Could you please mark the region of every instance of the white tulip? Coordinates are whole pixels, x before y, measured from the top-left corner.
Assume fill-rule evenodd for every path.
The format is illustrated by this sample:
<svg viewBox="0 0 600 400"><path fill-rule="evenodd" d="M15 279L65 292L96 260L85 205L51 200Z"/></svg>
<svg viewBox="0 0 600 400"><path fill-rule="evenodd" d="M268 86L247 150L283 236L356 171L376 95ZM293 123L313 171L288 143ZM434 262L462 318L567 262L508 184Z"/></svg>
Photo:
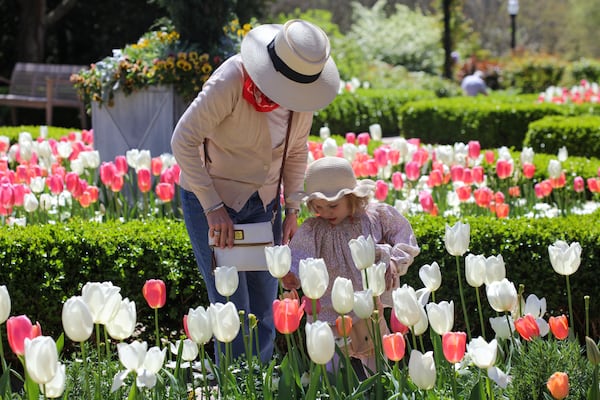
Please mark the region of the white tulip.
<svg viewBox="0 0 600 400"><path fill-rule="evenodd" d="M431 265L427 264L423 265L419 270L419 276L424 285L429 291L434 292L441 286L442 278L440 270L438 263L434 261Z"/></svg>
<svg viewBox="0 0 600 400"><path fill-rule="evenodd" d="M333 307L336 312L341 315L347 314L351 312L354 306L354 291L352 281L349 279L341 277L337 277L334 281L331 294L332 304Z"/></svg>
<svg viewBox="0 0 600 400"><path fill-rule="evenodd" d="M314 300L319 299L324 295L329 283L329 275L324 260L321 258L308 258L299 261L299 276L303 292L307 297Z"/></svg>
<svg viewBox="0 0 600 400"><path fill-rule="evenodd" d="M333 157L337 156L338 148L336 141L332 138L330 137L324 140L322 144L322 151L325 157L326 156Z"/></svg>
<svg viewBox="0 0 600 400"><path fill-rule="evenodd" d="M236 267L232 266L222 266L215 268L214 273L215 286L219 294L224 297L228 297L234 294L238 288L239 284L239 275Z"/></svg>
<svg viewBox="0 0 600 400"><path fill-rule="evenodd" d="M441 335L452 330L454 322L454 305L453 301L447 302L446 300L439 303L428 303L426 307L429 322L432 328L437 334Z"/></svg>
<svg viewBox="0 0 600 400"><path fill-rule="evenodd" d="M50 336L38 336L32 339L25 338L24 342L25 354L25 364L29 377L38 384L45 384L51 381L56 373L58 365L58 355L55 342Z"/></svg>
<svg viewBox="0 0 600 400"><path fill-rule="evenodd" d="M23 204L25 211L29 212L33 212L37 210L39 206L39 202L37 198L34 193L26 193L24 197Z"/></svg>
<svg viewBox="0 0 600 400"><path fill-rule="evenodd" d="M470 358L476 366L482 369L487 369L491 367L495 364L497 356L497 348L498 348L496 339L494 339L488 343L483 337L479 336L479 337L472 339L470 343L467 344L467 353L469 354Z"/></svg>
<svg viewBox="0 0 600 400"><path fill-rule="evenodd" d="M415 290L406 284L401 287L396 289L392 292L393 302L393 309L399 321L406 326L411 327L417 323L421 317L420 311L422 308L417 299Z"/></svg>
<svg viewBox="0 0 600 400"><path fill-rule="evenodd" d="M202 345L208 342L212 338L213 334L209 312L203 306L199 306L195 309L189 308L187 319L187 323L188 333L191 339L197 344Z"/></svg>
<svg viewBox="0 0 600 400"><path fill-rule="evenodd" d="M470 225L457 222L454 226L450 227L449 225L446 225L444 241L445 241L445 246L449 254L456 256L461 256L467 251L469 247L470 237Z"/></svg>
<svg viewBox="0 0 600 400"><path fill-rule="evenodd" d="M62 396L64 392L66 385L66 366L58 361L55 375L51 380L44 385L40 385L41 392L45 395L46 398L58 398Z"/></svg>
<svg viewBox="0 0 600 400"><path fill-rule="evenodd" d="M490 324L495 333L496 338L505 339L509 339L514 331L515 331L513 318L510 316L508 316L508 322L506 316L500 316L498 317L493 317L489 318Z"/></svg>
<svg viewBox="0 0 600 400"><path fill-rule="evenodd" d="M491 307L498 312L511 312L517 301L517 291L513 283L504 278L503 280L493 282L489 285L486 286L486 294Z"/></svg>
<svg viewBox="0 0 600 400"><path fill-rule="evenodd" d="M290 270L291 266L291 248L287 245L282 245L280 246L269 246L265 247L265 252L266 260L269 271L273 277L280 279L284 277Z"/></svg>
<svg viewBox="0 0 600 400"><path fill-rule="evenodd" d="M356 267L360 270L363 270L371 266L375 263L375 245L374 240L370 234L367 238L361 235L358 238L349 240L349 244L350 248L352 257Z"/></svg>
<svg viewBox="0 0 600 400"><path fill-rule="evenodd" d="M551 264L554 270L558 273L566 276L571 275L578 270L581 260L581 253L582 249L580 244L578 242L574 242L569 245L565 241L559 240L548 247L549 255Z"/></svg>
<svg viewBox="0 0 600 400"><path fill-rule="evenodd" d="M76 342L83 342L90 338L93 331L94 324L91 312L81 296L73 296L64 303L62 310L62 324L66 335L72 340Z"/></svg>
<svg viewBox="0 0 600 400"><path fill-rule="evenodd" d="M465 277L468 284L472 287L477 288L483 285L485 281L486 275L486 260L484 256L480 255L468 254L465 258Z"/></svg>
<svg viewBox="0 0 600 400"><path fill-rule="evenodd" d="M308 354L311 360L317 364L327 364L332 359L335 352L335 343L333 333L330 326L327 322L317 320L312 323L307 323L305 328L306 334L306 342Z"/></svg>
<svg viewBox="0 0 600 400"><path fill-rule="evenodd" d="M436 379L436 368L432 350L424 354L417 350L412 350L410 355L409 364L409 375L414 384L421 389L426 390L432 389L434 387Z"/></svg>
<svg viewBox="0 0 600 400"><path fill-rule="evenodd" d="M87 305L92 315L95 324L106 324L112 319L119 309L122 299L119 287L115 286L110 282L87 282L82 289L82 298Z"/></svg>
<svg viewBox="0 0 600 400"><path fill-rule="evenodd" d="M378 263L371 266L361 271L361 273L363 280L363 288L372 290L374 296L379 296L385 292L386 287L385 274L388 266L384 263Z"/></svg>
<svg viewBox="0 0 600 400"><path fill-rule="evenodd" d="M373 293L371 289L367 289L367 290L355 292L354 295L354 312L359 318L364 319L370 318L374 311Z"/></svg>
<svg viewBox="0 0 600 400"><path fill-rule="evenodd" d="M213 333L216 339L221 342L226 343L233 341L240 331L240 319L235 305L231 302L224 303L226 304L218 303L209 304L209 312Z"/></svg>
<svg viewBox="0 0 600 400"><path fill-rule="evenodd" d="M1 285L0 288L0 324L4 323L10 315L11 309L11 299L7 289L5 285Z"/></svg>
<svg viewBox="0 0 600 400"><path fill-rule="evenodd" d="M485 281L486 285L488 285L495 281L500 281L506 277L506 270L504 261L502 255L495 256L490 256L485 259L486 270L485 271Z"/></svg>
<svg viewBox="0 0 600 400"><path fill-rule="evenodd" d="M114 340L124 340L130 337L134 332L137 320L136 319L136 308L135 303L126 298L121 301L119 308L114 316L106 325L107 332Z"/></svg>

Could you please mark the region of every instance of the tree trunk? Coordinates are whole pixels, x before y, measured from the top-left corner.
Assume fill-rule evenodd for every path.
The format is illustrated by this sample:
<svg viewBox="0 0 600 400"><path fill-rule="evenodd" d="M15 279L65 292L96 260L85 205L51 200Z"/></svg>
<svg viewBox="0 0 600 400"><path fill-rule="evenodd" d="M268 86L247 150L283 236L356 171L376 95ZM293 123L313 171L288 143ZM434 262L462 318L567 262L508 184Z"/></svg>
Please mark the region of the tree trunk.
<svg viewBox="0 0 600 400"><path fill-rule="evenodd" d="M451 54L452 52L451 20L451 6L452 0L442 0L443 4L443 37L444 59L444 67L443 76L447 79L453 79L452 72L453 62Z"/></svg>

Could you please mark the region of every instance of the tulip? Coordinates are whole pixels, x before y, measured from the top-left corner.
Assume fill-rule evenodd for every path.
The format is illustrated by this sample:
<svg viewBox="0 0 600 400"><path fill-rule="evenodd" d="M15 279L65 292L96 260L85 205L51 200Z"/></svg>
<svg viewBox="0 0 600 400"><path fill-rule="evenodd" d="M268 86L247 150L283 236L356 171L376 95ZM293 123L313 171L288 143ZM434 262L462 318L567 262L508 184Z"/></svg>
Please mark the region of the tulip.
<svg viewBox="0 0 600 400"><path fill-rule="evenodd" d="M352 319L349 315L345 315L341 316L341 315L336 318L336 319L335 323L337 332L339 337L347 337L349 336L352 329Z"/></svg>
<svg viewBox="0 0 600 400"><path fill-rule="evenodd" d="M485 259L486 270L485 273L485 281L486 285L488 285L495 281L500 281L506 277L506 273L505 264L502 255L496 256L490 256Z"/></svg>
<svg viewBox="0 0 600 400"><path fill-rule="evenodd" d="M354 291L352 281L349 279L341 277L336 277L333 284L331 294L332 305L334 309L337 313L342 315L347 314L351 312L354 306Z"/></svg>
<svg viewBox="0 0 600 400"><path fill-rule="evenodd" d="M143 289L143 295L147 302L150 308L155 309L161 308L165 305L166 301L166 286L163 280L157 279L150 279L145 282Z"/></svg>
<svg viewBox="0 0 600 400"><path fill-rule="evenodd" d="M297 299L286 298L282 300L277 299L272 302L274 324L277 331L283 334L289 334L295 332L299 326L304 313L304 304L300 305Z"/></svg>
<svg viewBox="0 0 600 400"><path fill-rule="evenodd" d="M66 385L66 366L58 361L55 374L53 378L48 382L42 386L42 393L48 398L58 398L62 396L64 392Z"/></svg>
<svg viewBox="0 0 600 400"><path fill-rule="evenodd" d="M549 161L548 168L548 174L551 179L556 179L561 175L562 171L562 167L560 161L555 159L553 159Z"/></svg>
<svg viewBox="0 0 600 400"><path fill-rule="evenodd" d="M392 331L392 332L397 333L405 334L409 331L409 327L401 323L398 319L395 312L391 312L390 315L390 327Z"/></svg>
<svg viewBox="0 0 600 400"><path fill-rule="evenodd" d="M238 334L240 329L240 319L235 305L231 302L224 303L226 304L218 303L210 304L209 309L210 318L214 336L219 342L228 343L233 341Z"/></svg>
<svg viewBox="0 0 600 400"><path fill-rule="evenodd" d="M320 299L316 299L313 303L313 300L308 297L304 295L303 295L301 299L301 304L304 308L305 313L310 316L314 315L318 315L319 314L321 310L321 306Z"/></svg>
<svg viewBox="0 0 600 400"><path fill-rule="evenodd" d="M418 322L421 317L421 311L422 307L417 300L416 294L413 288L405 284L401 287L396 289L392 292L393 302L393 311L400 322L408 327L413 326Z"/></svg>
<svg viewBox="0 0 600 400"><path fill-rule="evenodd" d="M50 336L38 336L32 339L25 337L24 344L25 365L28 374L31 379L38 384L44 385L53 379L58 366L58 355L55 342Z"/></svg>
<svg viewBox="0 0 600 400"><path fill-rule="evenodd" d="M8 318L10 314L11 310L11 299L7 289L5 285L1 285L0 288L0 324L4 323Z"/></svg>
<svg viewBox="0 0 600 400"><path fill-rule="evenodd" d="M567 317L563 314L563 315L557 317L551 316L549 319L549 325L553 335L559 340L563 340L567 338L569 333L569 328L568 321Z"/></svg>
<svg viewBox="0 0 600 400"><path fill-rule="evenodd" d="M569 379L567 374L563 372L555 372L549 378L546 385L549 391L553 398L559 400L563 399L567 397L569 393Z"/></svg>
<svg viewBox="0 0 600 400"><path fill-rule="evenodd" d="M311 360L317 364L327 364L332 358L335 351L335 343L333 333L328 323L318 320L311 323L307 323L305 328L306 332L306 345L308 354Z"/></svg>
<svg viewBox="0 0 600 400"><path fill-rule="evenodd" d="M459 362L463 359L466 349L466 342L467 336L465 332L452 332L448 331L442 335L442 347L444 356L448 362L454 364Z"/></svg>
<svg viewBox="0 0 600 400"><path fill-rule="evenodd" d="M483 337L480 336L471 340L467 346L467 352L475 365L482 369L487 369L493 366L496 362L498 346L496 339L494 339L488 343Z"/></svg>
<svg viewBox="0 0 600 400"><path fill-rule="evenodd" d="M531 341L535 337L540 336L540 331L535 319L530 313L526 315L517 319L514 323L516 329L524 340Z"/></svg>
<svg viewBox="0 0 600 400"><path fill-rule="evenodd" d="M137 376L136 383L137 387L146 387L151 389L155 386L157 379L156 374L159 372L163 365L166 353L166 348L161 350L157 347L153 347L147 351L147 342L134 341L130 344L122 342L117 344L117 348L119 359L126 370L115 375L111 389L111 393L115 391L123 385L126 377L132 371L136 372Z"/></svg>
<svg viewBox="0 0 600 400"><path fill-rule="evenodd" d="M130 337L134 332L136 324L136 307L134 302L126 298L121 302L120 306L115 315L106 325L107 332L114 340L124 340Z"/></svg>
<svg viewBox="0 0 600 400"><path fill-rule="evenodd" d="M416 324L415 323L412 327L412 331L415 336L420 336L424 334L427 330L429 326L429 321L425 309L422 305L420 308L419 306L419 319Z"/></svg>
<svg viewBox="0 0 600 400"><path fill-rule="evenodd" d="M171 353L177 355L179 352L180 345L182 348L181 359L185 361L191 361L195 360L198 355L198 347L195 342L190 339L185 339L183 340L178 340L174 342L176 343L171 343L170 347Z"/></svg>
<svg viewBox="0 0 600 400"><path fill-rule="evenodd" d="M367 268L372 266L375 262L375 245L374 240L370 234L367 238L361 235L356 239L351 239L348 244L349 244L353 261L354 261L355 265L359 270L363 270Z"/></svg>
<svg viewBox="0 0 600 400"><path fill-rule="evenodd" d="M488 368L487 372L489 378L495 382L500 388L505 389L512 380L512 377L508 375L498 368L494 366Z"/></svg>
<svg viewBox="0 0 600 400"><path fill-rule="evenodd" d="M449 225L446 225L445 236L444 240L446 249L451 255L456 256L461 256L468 250L470 238L470 225L457 222L454 226L450 227Z"/></svg>
<svg viewBox="0 0 600 400"><path fill-rule="evenodd" d="M382 136L382 129L380 124L371 124L373 125L369 125L369 132L371 136L372 139L377 140L381 140Z"/></svg>
<svg viewBox="0 0 600 400"><path fill-rule="evenodd" d="M486 260L484 256L480 255L468 254L465 258L465 276L467 283L471 286L475 288L482 286L485 281L486 275Z"/></svg>
<svg viewBox="0 0 600 400"><path fill-rule="evenodd" d="M76 342L83 342L90 338L93 331L94 324L91 312L81 296L73 296L64 303L62 310L62 324L66 335L72 340Z"/></svg>
<svg viewBox="0 0 600 400"><path fill-rule="evenodd" d="M359 318L364 319L370 318L374 311L373 293L371 289L367 289L367 290L355 292L354 295L354 312Z"/></svg>
<svg viewBox="0 0 600 400"><path fill-rule="evenodd" d="M586 349L587 357L591 364L595 366L597 366L600 362L600 351L597 344L590 337L586 336L585 339L586 345Z"/></svg>
<svg viewBox="0 0 600 400"><path fill-rule="evenodd" d="M453 301L447 302L448 301L443 301L437 304L435 303L428 303L426 306L427 314L429 322L432 328L437 334L442 335L452 330L454 322L454 305Z"/></svg>
<svg viewBox="0 0 600 400"><path fill-rule="evenodd" d="M199 306L195 309L190 308L187 315L184 316L184 326L186 334L189 338L199 345L203 345L209 341L213 335L209 312L203 306Z"/></svg>
<svg viewBox="0 0 600 400"><path fill-rule="evenodd" d="M387 268L386 263L378 263L371 266L361 271L361 273L363 280L363 289L371 289L373 292L373 296L379 296L385 292L386 286L385 275Z"/></svg>
<svg viewBox="0 0 600 400"><path fill-rule="evenodd" d="M173 200L175 193L175 188L173 184L165 182L161 182L156 185L155 192L157 196L163 203L167 203Z"/></svg>
<svg viewBox="0 0 600 400"><path fill-rule="evenodd" d="M565 242L561 240L557 240L554 244L549 246L548 249L551 263L554 270L559 274L567 276L571 275L578 270L581 260L581 247L578 242L574 242L569 245Z"/></svg>
<svg viewBox="0 0 600 400"><path fill-rule="evenodd" d="M151 178L151 172L149 169L145 168L140 168L142 169L137 170L137 179L138 189L139 189L141 193L146 193L150 191L152 187Z"/></svg>
<svg viewBox="0 0 600 400"><path fill-rule="evenodd" d="M278 279L282 278L290 271L291 265L291 250L289 246L285 245L279 246L269 246L265 247L265 253L267 265L268 269L272 276Z"/></svg>
<svg viewBox="0 0 600 400"><path fill-rule="evenodd" d="M320 258L317 259L313 258L308 258L306 259L300 260L299 267L299 276L304 294L311 299L318 299L322 297L326 290L329 283L329 275L324 260Z"/></svg>
<svg viewBox="0 0 600 400"><path fill-rule="evenodd" d="M329 127L325 126L324 126L320 128L319 133L321 139L325 139L330 137L331 135L331 133Z"/></svg>
<svg viewBox="0 0 600 400"><path fill-rule="evenodd" d="M338 147L336 142L334 138L329 137L329 138L324 139L322 147L323 155L332 157L337 156Z"/></svg>
<svg viewBox="0 0 600 400"><path fill-rule="evenodd" d="M25 339L32 339L41 335L41 327L38 321L34 326L26 315L21 315L17 316L11 317L6 321L7 339L12 351L17 355L22 356L25 352L25 344L24 346Z"/></svg>
<svg viewBox="0 0 600 400"><path fill-rule="evenodd" d="M535 318L540 318L545 316L546 312L546 298L539 299L535 294L532 294L527 297L524 308L522 313L523 315L527 314L531 314Z"/></svg>
<svg viewBox="0 0 600 400"><path fill-rule="evenodd" d="M82 289L82 298L87 305L92 315L93 320L95 324L105 324L113 318L121 304L122 298L120 294L120 288L115 286L110 282L105 282L101 283L97 282L87 282Z"/></svg>
<svg viewBox="0 0 600 400"><path fill-rule="evenodd" d="M504 278L503 280L493 282L486 287L486 294L491 307L498 312L504 312L511 311L517 302L517 292L513 283Z"/></svg>
<svg viewBox="0 0 600 400"><path fill-rule="evenodd" d="M434 387L436 378L436 368L432 350L424 354L417 350L412 350L410 355L409 364L409 375L415 385L421 389L426 390L432 389Z"/></svg>
<svg viewBox="0 0 600 400"><path fill-rule="evenodd" d="M425 287L432 292L438 290L441 285L442 279L440 269L438 263L434 261L431 265L426 264L422 266L419 270L419 276Z"/></svg>
<svg viewBox="0 0 600 400"><path fill-rule="evenodd" d="M399 333L393 333L391 334L387 334L382 337L382 343L384 352L387 358L392 361L400 361L404 357L406 345L405 340L403 334Z"/></svg>
<svg viewBox="0 0 600 400"><path fill-rule="evenodd" d="M496 335L496 338L507 339L511 337L514 330L514 323L512 317L508 314L508 322L506 316L495 317L489 318L490 324Z"/></svg>

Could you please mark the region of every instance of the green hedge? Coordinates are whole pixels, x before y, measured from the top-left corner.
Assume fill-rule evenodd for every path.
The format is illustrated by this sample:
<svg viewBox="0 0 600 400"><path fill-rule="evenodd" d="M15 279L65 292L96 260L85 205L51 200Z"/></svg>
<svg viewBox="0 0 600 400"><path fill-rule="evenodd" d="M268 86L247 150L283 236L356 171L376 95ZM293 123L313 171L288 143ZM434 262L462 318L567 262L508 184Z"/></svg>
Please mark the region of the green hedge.
<svg viewBox="0 0 600 400"><path fill-rule="evenodd" d="M368 131L369 125L376 123L381 125L384 136L399 136L398 119L398 109L404 104L410 101L428 98L435 98L434 91L418 90L409 90L405 91L392 89L388 90L378 89L358 89L355 93L345 92L337 96L331 104L316 113L312 125L311 133L318 135L321 126L328 126L332 134L344 135L350 131L358 133Z"/></svg>
<svg viewBox="0 0 600 400"><path fill-rule="evenodd" d="M18 142L19 134L24 131L30 133L34 139L39 137L40 131L40 126L28 125L23 125L19 126L0 126L0 135L9 137L11 143L15 143ZM57 140L67 135L72 131L81 132L81 129L77 128L66 128L50 126L48 129L48 139L55 139Z"/></svg>
<svg viewBox="0 0 600 400"><path fill-rule="evenodd" d="M548 115L560 115L565 112L559 105L551 104L541 104L531 101L531 96L526 97L527 101L520 100L520 96L514 96L512 102L507 101L510 97L495 99L484 99L480 96L430 100L423 100L407 103L400 110L400 124L403 134L408 137L418 137L426 143L452 144L456 142L467 142L471 140L479 140L483 148L493 148L504 146L520 148L528 128L529 123Z"/></svg>
<svg viewBox="0 0 600 400"><path fill-rule="evenodd" d="M126 223L107 222L102 224L74 222L70 224L3 228L0 232L0 284L6 284L12 300L12 315L26 314L34 321L40 321L44 333L56 337L62 332L61 309L64 301L74 295L79 295L84 284L93 281L110 281L121 288L122 295L136 302L139 323L148 328L141 335L153 335L153 314L142 297L142 286L147 279L157 278L166 281L168 292L167 305L158 312L163 335L176 335L182 330L182 318L189 308L209 304L183 222L168 220L159 220L150 222L135 221ZM582 264L578 272L570 277L576 323L580 329L584 320L583 295L591 295L591 315L596 328L600 325L600 302L595 294L597 278L597 264L600 257L600 212L592 215L547 219L528 219L500 220L489 218L467 218L462 221L471 224L471 253L489 256L501 254L506 264L507 277L517 285L524 284L525 292L546 298L549 312L554 315L567 311L565 279L554 272L549 261L547 247L556 240L577 241L583 246ZM456 221L424 215L409 217L422 250L403 281L417 288L423 287L417 274L420 266L437 261L443 272L443 284L436 296L436 301L454 299L457 312L457 330L462 327L456 275L456 259L446 252L443 241L446 222L451 225ZM476 302L474 289L465 284L465 293L470 311L475 309ZM461 267L464 271L464 258L460 258ZM482 301L487 304L484 291Z"/></svg>
<svg viewBox="0 0 600 400"><path fill-rule="evenodd" d="M575 155L585 157L596 156L600 154L600 116L590 115L583 115L581 116L570 117L556 116L546 117L542 119L531 123L524 139L524 145L532 147L535 151L556 154L559 148L564 146L567 148L569 155Z"/></svg>
<svg viewBox="0 0 600 400"><path fill-rule="evenodd" d="M184 225L180 222L165 219L150 222L136 221L125 223L112 222L100 223L73 222L62 225L42 225L22 227L3 227L0 231L0 284L6 285L12 300L12 315L27 314L32 321L40 321L44 333L56 337L62 332L61 317L62 303L70 297L81 294L81 289L86 282L97 282L110 281L121 288L121 294L136 303L139 323L153 328L154 311L149 308L142 295L142 287L147 279L163 279L167 285L167 302L165 308L160 310L160 325L166 329L165 334L182 329L182 318L189 308L207 303L207 296L199 274ZM154 329L149 329L147 334L152 334Z"/></svg>

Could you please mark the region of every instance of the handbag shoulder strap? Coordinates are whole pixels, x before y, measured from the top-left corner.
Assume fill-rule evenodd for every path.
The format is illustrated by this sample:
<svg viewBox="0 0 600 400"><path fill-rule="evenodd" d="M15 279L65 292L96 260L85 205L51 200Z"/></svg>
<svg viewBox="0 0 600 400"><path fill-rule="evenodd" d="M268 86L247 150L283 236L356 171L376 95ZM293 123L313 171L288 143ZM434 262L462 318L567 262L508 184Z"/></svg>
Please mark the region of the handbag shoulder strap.
<svg viewBox="0 0 600 400"><path fill-rule="evenodd" d="M281 193L281 186L283 178L283 174L287 153L291 128L292 125L293 111L290 111L285 138L284 148L283 153L279 176L277 187L276 197L275 197L277 206L273 208L273 213L272 222L274 222L277 211L279 208L279 200Z"/></svg>

